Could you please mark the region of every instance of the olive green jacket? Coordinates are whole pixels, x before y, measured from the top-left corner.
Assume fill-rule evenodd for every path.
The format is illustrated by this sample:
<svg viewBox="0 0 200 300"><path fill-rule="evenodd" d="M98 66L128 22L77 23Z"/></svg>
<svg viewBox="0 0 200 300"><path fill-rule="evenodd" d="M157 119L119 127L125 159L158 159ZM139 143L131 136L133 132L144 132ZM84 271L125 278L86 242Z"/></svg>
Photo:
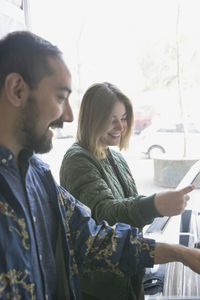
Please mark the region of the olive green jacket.
<svg viewBox="0 0 200 300"><path fill-rule="evenodd" d="M60 184L64 187L74 196L91 209L92 216L99 224L102 220L106 220L111 226L118 222L127 223L135 227L142 227L147 224L152 222L153 218L160 216L155 209L153 200L155 195L145 197L138 194L134 179L128 166L122 155L118 151L110 150L128 191L128 197L125 198L123 189L113 168L108 159L97 160L92 154L82 147L78 143L74 143L67 151L64 157L60 171ZM96 297L83 296L84 300L94 299L109 300L116 300L143 299L143 294L141 290L141 282L142 276L129 277L122 274L117 275L110 273L93 272L88 274L82 274L80 278L82 292ZM132 288L132 296L129 295Z"/></svg>
<svg viewBox="0 0 200 300"><path fill-rule="evenodd" d="M145 197L138 194L135 182L133 178L130 170L125 160L121 154L113 150L110 150L128 190L128 197L124 198L124 193L121 185L108 159L97 160L94 156L85 149L78 144L80 143L74 143L67 151L63 160L60 171L60 184L64 187L74 196L91 209L93 218L99 223L103 220L106 220L110 225L114 225L117 222L127 223L135 227L141 227L152 222L153 218L160 216L156 210L153 203L154 195Z"/></svg>

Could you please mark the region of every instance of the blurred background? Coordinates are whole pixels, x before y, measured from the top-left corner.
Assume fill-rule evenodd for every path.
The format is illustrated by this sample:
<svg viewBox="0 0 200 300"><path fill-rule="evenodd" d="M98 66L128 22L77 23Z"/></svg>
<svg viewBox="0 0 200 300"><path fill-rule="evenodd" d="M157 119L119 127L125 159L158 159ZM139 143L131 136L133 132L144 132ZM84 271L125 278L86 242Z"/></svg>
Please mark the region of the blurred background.
<svg viewBox="0 0 200 300"><path fill-rule="evenodd" d="M54 149L49 153L41 156L50 165L55 177L59 181L59 169L62 158L67 148L72 144L75 139L78 112L83 94L91 84L99 82L108 81L118 86L123 92L129 96L133 104L135 116L135 124L129 150L123 153L128 161L141 193L146 193L164 188L154 184L154 157L163 153L183 157L192 156L199 159L200 147L198 142L200 133L199 103L200 91L200 40L199 29L200 25L199 10L199 0L77 0L23 0L0 0L0 37L11 31L25 29L40 35L58 46L62 51L67 64L72 72L73 84L73 92L70 98L70 102L73 108L75 120L72 124L65 124L63 130L56 130L54 138Z"/></svg>

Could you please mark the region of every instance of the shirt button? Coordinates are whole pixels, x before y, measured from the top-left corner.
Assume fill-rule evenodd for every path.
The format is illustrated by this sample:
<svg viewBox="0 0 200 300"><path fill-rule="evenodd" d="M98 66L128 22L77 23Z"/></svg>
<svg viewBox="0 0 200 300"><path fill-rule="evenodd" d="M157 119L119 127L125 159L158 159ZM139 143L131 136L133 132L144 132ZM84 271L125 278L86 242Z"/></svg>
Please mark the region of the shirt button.
<svg viewBox="0 0 200 300"><path fill-rule="evenodd" d="M8 161L4 158L1 160L3 164L4 164Z"/></svg>
<svg viewBox="0 0 200 300"><path fill-rule="evenodd" d="M42 258L42 255L41 254L39 256L41 262Z"/></svg>
<svg viewBox="0 0 200 300"><path fill-rule="evenodd" d="M36 222L36 218L37 217L33 216L33 221Z"/></svg>

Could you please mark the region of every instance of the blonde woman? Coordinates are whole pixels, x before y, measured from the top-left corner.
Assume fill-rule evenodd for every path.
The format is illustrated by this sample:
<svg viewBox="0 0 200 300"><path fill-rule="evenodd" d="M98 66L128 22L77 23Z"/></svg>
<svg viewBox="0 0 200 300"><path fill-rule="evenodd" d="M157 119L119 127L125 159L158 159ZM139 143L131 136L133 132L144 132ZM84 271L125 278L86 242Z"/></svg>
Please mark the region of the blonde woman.
<svg viewBox="0 0 200 300"><path fill-rule="evenodd" d="M145 196L139 195L135 183L134 179L127 163L119 151L115 151L108 146L118 146L120 150L127 149L132 132L134 119L132 104L128 97L121 92L117 87L109 83L106 82L98 84L94 84L88 89L83 97L80 109L79 116L77 136L77 142L72 145L67 151L63 160L60 171L60 183L72 194L91 209L92 217L99 223L105 220L112 226L117 222L127 223L130 225L141 228L145 225L151 223L155 217L176 215L181 213L185 209L186 201L190 197L186 194L191 191L192 187L188 186L181 190L177 191L171 191ZM121 300L138 299L143 299L142 276L134 276L130 277L122 274L117 275L112 273L93 272L81 276L81 284L83 295L83 299Z"/></svg>

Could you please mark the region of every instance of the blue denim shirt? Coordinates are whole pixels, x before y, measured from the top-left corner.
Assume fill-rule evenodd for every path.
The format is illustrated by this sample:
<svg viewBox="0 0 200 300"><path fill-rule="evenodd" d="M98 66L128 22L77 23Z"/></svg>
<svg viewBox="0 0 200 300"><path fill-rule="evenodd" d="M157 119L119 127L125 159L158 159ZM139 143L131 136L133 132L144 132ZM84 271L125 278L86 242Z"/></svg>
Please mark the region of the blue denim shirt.
<svg viewBox="0 0 200 300"><path fill-rule="evenodd" d="M90 210L61 187L56 184L47 165L27 150L21 151L19 157L17 166L14 156L8 149L0 147L0 298L7 299L14 298L20 295L22 300L41 300L45 299L52 300L64 299L58 296L58 285L67 287L71 299L81 299L78 272L89 272L94 269L102 272L111 271L118 274L126 273L134 275L140 272L145 267L153 267L153 260L154 240L142 238L137 229L123 223L119 223L111 227L105 222L98 226L90 216ZM61 232L61 250L63 254L63 262L67 280L60 283L57 278L59 271L56 258L56 248L58 243L59 227Z"/></svg>

